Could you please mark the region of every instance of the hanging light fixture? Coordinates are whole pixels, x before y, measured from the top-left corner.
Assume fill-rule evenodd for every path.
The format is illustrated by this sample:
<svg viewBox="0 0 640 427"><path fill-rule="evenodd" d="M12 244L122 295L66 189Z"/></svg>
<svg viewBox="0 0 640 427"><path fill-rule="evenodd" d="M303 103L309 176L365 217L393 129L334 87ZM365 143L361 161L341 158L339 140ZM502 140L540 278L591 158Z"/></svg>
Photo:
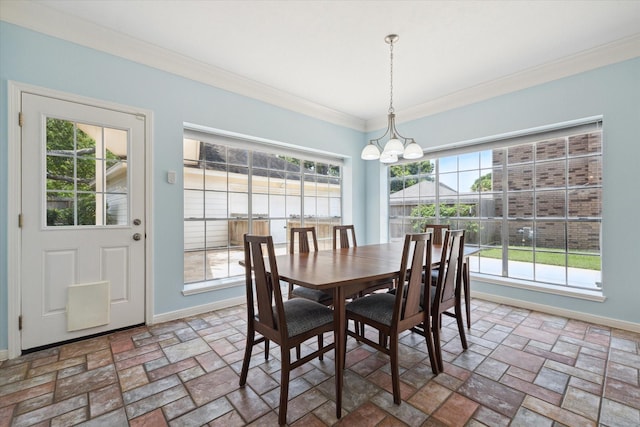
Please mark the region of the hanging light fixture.
<svg viewBox="0 0 640 427"><path fill-rule="evenodd" d="M400 135L395 126L395 116L393 104L393 45L398 41L399 36L395 34L391 34L385 37L385 42L390 45L390 102L388 112L388 123L386 131L380 138L370 140L361 153L361 158L365 160L378 160L383 163L396 163L399 159L399 155L406 159L418 159L423 157L423 151L413 138L406 138ZM389 139L382 149L381 141L389 134Z"/></svg>

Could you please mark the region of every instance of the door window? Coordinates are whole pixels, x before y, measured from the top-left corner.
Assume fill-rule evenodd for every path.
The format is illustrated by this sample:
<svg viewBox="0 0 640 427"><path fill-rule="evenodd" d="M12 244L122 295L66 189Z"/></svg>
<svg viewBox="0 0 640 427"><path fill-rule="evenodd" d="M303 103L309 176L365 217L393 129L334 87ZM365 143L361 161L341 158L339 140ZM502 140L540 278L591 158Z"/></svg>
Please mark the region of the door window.
<svg viewBox="0 0 640 427"><path fill-rule="evenodd" d="M128 156L128 132L123 130L54 118L47 118L46 125L46 227L53 227L128 225Z"/></svg>

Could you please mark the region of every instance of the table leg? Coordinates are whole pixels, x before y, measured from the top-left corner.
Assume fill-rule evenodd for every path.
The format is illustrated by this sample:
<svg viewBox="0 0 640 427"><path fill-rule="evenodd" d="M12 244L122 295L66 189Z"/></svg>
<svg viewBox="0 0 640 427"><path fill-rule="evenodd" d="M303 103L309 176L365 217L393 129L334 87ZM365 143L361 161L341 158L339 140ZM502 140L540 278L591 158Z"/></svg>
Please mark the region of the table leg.
<svg viewBox="0 0 640 427"><path fill-rule="evenodd" d="M336 418L341 419L342 405L343 372L345 364L346 336L346 327L345 318L346 318L344 289L341 287L336 287L334 294L334 311L335 329L334 333L335 345L335 374L336 396Z"/></svg>
<svg viewBox="0 0 640 427"><path fill-rule="evenodd" d="M471 317L470 298L470 277L468 257L464 259L463 266L463 273L464 291L465 305L467 325L470 330L471 327L471 320L470 315Z"/></svg>

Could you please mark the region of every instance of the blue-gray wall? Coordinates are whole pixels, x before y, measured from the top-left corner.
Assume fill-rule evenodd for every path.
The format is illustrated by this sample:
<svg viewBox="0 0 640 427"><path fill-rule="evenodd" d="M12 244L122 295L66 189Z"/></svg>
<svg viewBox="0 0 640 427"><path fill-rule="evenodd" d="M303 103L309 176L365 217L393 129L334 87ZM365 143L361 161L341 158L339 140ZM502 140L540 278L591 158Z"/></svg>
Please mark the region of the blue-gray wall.
<svg viewBox="0 0 640 427"><path fill-rule="evenodd" d="M175 186L166 183L166 171L181 171L183 122L187 122L336 153L348 157L353 188L344 202L352 212L351 221L359 226L358 240L372 244L385 237L379 222L385 216L385 170L376 162L361 162L359 154L369 135L325 122L48 36L0 21L0 246L0 350L7 348L7 226L8 183L7 178L7 81L10 80L146 109L153 111L153 173L154 257L153 261L155 315L222 300L240 295L240 289L229 289L186 297L182 296L182 201L181 180ZM603 115L605 128L603 243L603 276L606 302L597 303L474 282L475 290L636 323L640 323L640 281L633 266L640 264L640 253L634 214L640 211L640 193L634 185L640 156L640 59L635 59L399 125L403 133L416 138L424 147L435 146L596 115Z"/></svg>
<svg viewBox="0 0 640 427"><path fill-rule="evenodd" d="M361 132L335 125L209 86L78 45L67 42L0 21L0 192L0 311L0 350L7 349L7 208L8 198L7 165L8 139L7 128L8 80L29 84L79 95L142 108L153 111L153 220L154 256L153 262L154 286L154 310L156 315L239 296L244 292L243 287L184 297L181 292L183 287L183 200L181 183L183 123L187 122L340 154L358 161L348 161L351 176L346 180L353 182L352 197L344 201L354 223L364 223L364 169L359 157L365 138ZM166 175L169 170L178 171L178 181L175 185L167 184Z"/></svg>

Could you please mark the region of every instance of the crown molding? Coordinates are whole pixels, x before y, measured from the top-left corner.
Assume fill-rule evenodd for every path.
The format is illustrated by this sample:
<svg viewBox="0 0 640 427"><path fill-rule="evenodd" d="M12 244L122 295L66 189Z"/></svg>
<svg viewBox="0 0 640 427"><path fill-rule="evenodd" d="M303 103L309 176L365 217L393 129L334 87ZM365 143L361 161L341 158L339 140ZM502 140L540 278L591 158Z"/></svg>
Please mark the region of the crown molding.
<svg viewBox="0 0 640 427"><path fill-rule="evenodd" d="M365 120L340 112L247 78L242 77L217 67L201 62L180 54L91 23L75 18L43 5L24 0L3 2L0 19L19 26L80 45L104 52L212 86L332 123L361 131L365 130Z"/></svg>
<svg viewBox="0 0 640 427"><path fill-rule="evenodd" d="M534 86L633 58L640 57L640 33L604 45L534 67L494 80L452 93L422 104L402 110L396 111L396 123L402 123L485 100L491 98L524 89ZM386 115L367 121L366 126L366 131L371 131L385 127L387 122Z"/></svg>
<svg viewBox="0 0 640 427"><path fill-rule="evenodd" d="M0 19L7 22L152 67L183 77L338 125L366 132L384 128L387 120L386 115L367 120L352 116L210 65L114 31L67 15L40 4L23 1L3 1ZM494 80L452 93L416 106L396 111L396 122L402 123L456 108L611 64L640 56L640 34L629 37Z"/></svg>

